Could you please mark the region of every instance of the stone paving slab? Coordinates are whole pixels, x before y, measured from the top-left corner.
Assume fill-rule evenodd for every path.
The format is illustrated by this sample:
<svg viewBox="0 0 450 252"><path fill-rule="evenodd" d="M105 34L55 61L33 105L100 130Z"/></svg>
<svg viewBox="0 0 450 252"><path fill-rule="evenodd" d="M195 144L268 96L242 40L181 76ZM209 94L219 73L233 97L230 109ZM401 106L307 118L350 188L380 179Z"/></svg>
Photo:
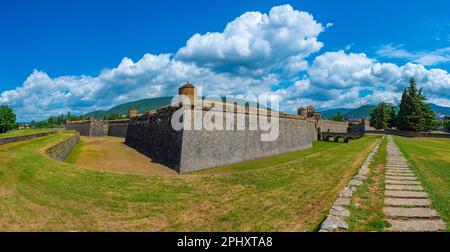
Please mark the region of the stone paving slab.
<svg viewBox="0 0 450 252"><path fill-rule="evenodd" d="M385 207L384 206L383 211L386 216L393 217L400 217L421 218L429 218L440 217L434 209L417 207L408 208L400 207Z"/></svg>
<svg viewBox="0 0 450 252"><path fill-rule="evenodd" d="M418 181L412 181L396 180L385 180L385 183L388 184L405 185L420 185L422 184Z"/></svg>
<svg viewBox="0 0 450 252"><path fill-rule="evenodd" d="M384 175L391 176L400 176L415 177L415 175L413 173L409 172L386 172L386 174Z"/></svg>
<svg viewBox="0 0 450 252"><path fill-rule="evenodd" d="M428 196L425 192L411 191L396 191L386 190L385 192L385 196L388 197L407 198L428 198Z"/></svg>
<svg viewBox="0 0 450 252"><path fill-rule="evenodd" d="M340 217L349 217L350 215L350 211L344 207L342 206L333 206L330 212L331 215L334 215Z"/></svg>
<svg viewBox="0 0 450 252"><path fill-rule="evenodd" d="M348 187L346 187L341 191L339 196L342 198L348 197L350 198L351 196L352 198L353 192L350 187L346 186Z"/></svg>
<svg viewBox="0 0 450 252"><path fill-rule="evenodd" d="M387 185L386 184L385 189L390 190L394 190L411 191L423 191L423 187L420 185Z"/></svg>
<svg viewBox="0 0 450 252"><path fill-rule="evenodd" d="M408 173L410 172L406 173L390 172L386 172L386 175L391 176L406 176L413 177L416 176L412 173Z"/></svg>
<svg viewBox="0 0 450 252"><path fill-rule="evenodd" d="M417 178L416 177L408 176L387 176L384 178L391 180L396 180L411 181L417 181Z"/></svg>
<svg viewBox="0 0 450 252"><path fill-rule="evenodd" d="M408 220L394 220L388 219L388 221L391 225L391 227L387 230L391 231L410 232L433 232L444 231L446 227L445 223L441 220L425 220L421 219L417 220L418 219Z"/></svg>
<svg viewBox="0 0 450 252"><path fill-rule="evenodd" d="M408 169L387 169L386 172L390 172L403 173L412 173L412 170Z"/></svg>
<svg viewBox="0 0 450 252"><path fill-rule="evenodd" d="M407 170L411 170L410 167L398 167L394 166L392 167L386 166L386 169L389 170L403 170L401 171Z"/></svg>
<svg viewBox="0 0 450 252"><path fill-rule="evenodd" d="M392 167L388 167L387 166L386 171L392 171L390 170L405 172L409 172L413 171L409 168L404 168Z"/></svg>
<svg viewBox="0 0 450 252"><path fill-rule="evenodd" d="M339 198L335 201L335 204L338 206L349 206L351 201L351 198L347 197L341 197Z"/></svg>
<svg viewBox="0 0 450 252"><path fill-rule="evenodd" d="M353 179L347 184L350 186L359 186L363 184L363 182L359 180L355 179Z"/></svg>
<svg viewBox="0 0 450 252"><path fill-rule="evenodd" d="M390 166L386 166L386 169L389 170L393 169L394 170L400 170L404 171L406 170L410 171L412 169L409 167L404 167Z"/></svg>
<svg viewBox="0 0 450 252"><path fill-rule="evenodd" d="M392 176L396 177L394 176L403 177L412 177L416 178L417 177L413 174L407 174L393 175L386 174L386 176Z"/></svg>
<svg viewBox="0 0 450 252"><path fill-rule="evenodd" d="M325 231L341 229L348 229L348 225L345 220L344 220L340 217L332 215L329 215L322 224L321 229L321 230Z"/></svg>
<svg viewBox="0 0 450 252"><path fill-rule="evenodd" d="M400 168L402 167L386 167L386 170L395 170L406 171L410 171L412 170L408 167Z"/></svg>
<svg viewBox="0 0 450 252"><path fill-rule="evenodd" d="M407 206L420 207L429 206L431 205L431 201L428 199L424 199L404 198L385 198L384 200L384 204L390 206Z"/></svg>

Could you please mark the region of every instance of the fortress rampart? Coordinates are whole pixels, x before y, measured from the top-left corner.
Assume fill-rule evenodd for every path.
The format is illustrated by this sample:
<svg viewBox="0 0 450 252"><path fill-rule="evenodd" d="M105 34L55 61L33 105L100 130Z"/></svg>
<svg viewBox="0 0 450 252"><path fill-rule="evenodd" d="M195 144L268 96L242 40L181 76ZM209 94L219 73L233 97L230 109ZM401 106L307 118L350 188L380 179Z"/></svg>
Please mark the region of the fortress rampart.
<svg viewBox="0 0 450 252"><path fill-rule="evenodd" d="M109 120L111 121L95 120L92 119L87 121L71 122L66 122L66 130L74 130L80 133L81 136L98 137L104 136L108 136L125 137L127 130L129 121L128 119L122 120Z"/></svg>
<svg viewBox="0 0 450 252"><path fill-rule="evenodd" d="M235 118L241 114L245 119L246 130L236 130L236 123L231 130L206 130L182 129L178 131L174 130L171 125L172 116L180 107L167 107L130 120L125 143L156 161L166 165L180 173L186 173L198 170L230 164L304 149L312 147L312 141L317 139L314 123L310 123L306 120L294 115L279 115L279 137L274 141L260 141L261 134L266 132L259 129L255 130L248 130L249 119L253 112L245 112L227 111L223 114L225 123L227 117ZM184 122L187 113L194 113L193 109L186 109L182 118ZM203 116L208 110L201 110Z"/></svg>
<svg viewBox="0 0 450 252"><path fill-rule="evenodd" d="M197 101L197 93L193 84L187 83L179 89L179 94L186 96L195 106L187 107L180 103L158 109L141 115L133 107L129 112L129 120L109 121L100 121L92 120L67 124L67 130L77 130L82 136L112 136L125 137L125 144L135 149L149 157L154 161L165 165L181 173L186 173L198 170L226 165L239 162L277 155L283 153L296 151L312 147L312 141L321 139L321 132L347 133L349 126L347 122L339 122L322 120L320 113L314 112L314 107L310 106L306 109L300 108L297 115L278 112L272 117L270 110L242 105L223 103L219 101ZM225 131L220 129L208 130L201 127L201 130L183 128L176 131L172 126L172 116L181 109L181 121L194 120L192 115L195 113L200 114L202 118L210 111L212 103L223 105L222 113ZM261 141L261 135L268 133L259 127L255 129L249 129L249 121L262 113L268 116L268 122L278 118L278 137L272 141ZM237 117L245 119L245 130L237 130ZM232 127L227 127L228 119L234 118Z"/></svg>

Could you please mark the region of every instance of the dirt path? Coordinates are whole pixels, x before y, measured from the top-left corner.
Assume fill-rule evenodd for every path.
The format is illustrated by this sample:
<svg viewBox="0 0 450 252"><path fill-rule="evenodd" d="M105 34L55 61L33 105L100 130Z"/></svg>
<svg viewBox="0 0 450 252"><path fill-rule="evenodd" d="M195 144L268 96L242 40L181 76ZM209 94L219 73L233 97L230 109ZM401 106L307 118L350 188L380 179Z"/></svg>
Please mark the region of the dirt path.
<svg viewBox="0 0 450 252"><path fill-rule="evenodd" d="M115 137L81 137L81 141L74 149L68 158L67 162L75 164L85 168L91 169L127 173L143 175L177 175L177 173L165 166L151 161L151 159L124 144L124 139Z"/></svg>

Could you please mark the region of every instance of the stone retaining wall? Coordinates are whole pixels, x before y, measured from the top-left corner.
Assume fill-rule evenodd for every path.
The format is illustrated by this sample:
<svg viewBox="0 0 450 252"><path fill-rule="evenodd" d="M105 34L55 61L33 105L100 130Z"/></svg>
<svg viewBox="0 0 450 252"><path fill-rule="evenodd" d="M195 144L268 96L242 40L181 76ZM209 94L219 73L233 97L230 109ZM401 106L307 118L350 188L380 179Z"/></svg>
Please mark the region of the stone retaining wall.
<svg viewBox="0 0 450 252"><path fill-rule="evenodd" d="M97 137L108 136L112 136L125 138L128 126L129 120L128 119L124 120L118 120L110 121L96 120L76 122L70 122L66 124L66 130L74 130L80 133L81 136Z"/></svg>
<svg viewBox="0 0 450 252"><path fill-rule="evenodd" d="M76 143L78 143L80 139L80 134L77 132L72 136L46 150L46 154L52 158L58 161L64 161L72 150Z"/></svg>
<svg viewBox="0 0 450 252"><path fill-rule="evenodd" d="M385 133L385 131L383 130L367 130L366 129L365 134L380 135L384 135Z"/></svg>
<svg viewBox="0 0 450 252"><path fill-rule="evenodd" d="M348 122L341 122L326 120L320 120L317 127L320 128L320 131L323 132L343 133L347 133L348 131L349 126Z"/></svg>
<svg viewBox="0 0 450 252"><path fill-rule="evenodd" d="M66 124L66 129L69 130L73 130L79 132L80 135L83 136L91 136L91 122L89 121L83 121L79 122L71 122Z"/></svg>
<svg viewBox="0 0 450 252"><path fill-rule="evenodd" d="M112 136L125 138L126 136L129 121L128 119L126 120L122 120L108 121L108 125L109 127L108 132L108 136Z"/></svg>
<svg viewBox="0 0 450 252"><path fill-rule="evenodd" d="M407 137L423 137L442 138L450 138L450 134L440 133L421 132L407 131L390 129L386 129L385 132L386 134L402 136Z"/></svg>
<svg viewBox="0 0 450 252"><path fill-rule="evenodd" d="M0 138L0 145L11 143L28 140L33 138L51 135L57 133L57 131L55 130L53 131L45 132L32 134L20 136L10 137Z"/></svg>

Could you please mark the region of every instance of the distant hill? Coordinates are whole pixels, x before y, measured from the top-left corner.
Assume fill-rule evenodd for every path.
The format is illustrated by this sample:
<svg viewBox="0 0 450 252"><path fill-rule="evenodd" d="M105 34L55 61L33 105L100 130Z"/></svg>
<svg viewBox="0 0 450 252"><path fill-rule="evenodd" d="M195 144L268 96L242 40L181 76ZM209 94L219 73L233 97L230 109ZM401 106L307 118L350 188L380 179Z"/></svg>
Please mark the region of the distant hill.
<svg viewBox="0 0 450 252"><path fill-rule="evenodd" d="M333 109L329 110L321 111L321 114L322 118L327 119L331 119L335 117L338 113L342 113L340 114L345 115L354 109L338 108L337 109Z"/></svg>
<svg viewBox="0 0 450 252"><path fill-rule="evenodd" d="M340 113L346 117L353 119L360 119L369 117L371 112L377 106L373 105L364 105L360 107L355 109L341 108L323 111L322 113L322 117L326 119L331 119L335 117L338 113Z"/></svg>
<svg viewBox="0 0 450 252"><path fill-rule="evenodd" d="M160 108L165 106L170 105L173 97L161 97L157 98L151 98L134 101L126 103L113 107L108 110L100 110L91 112L84 115L89 117L91 116L97 119L102 119L112 114L117 113L120 115L127 115L129 109L132 107L136 108L140 113L146 112ZM359 119L366 118L370 117L370 114L376 106L374 105L364 105L354 109L344 108L340 108L328 110L321 111L322 117L326 119L330 119L334 118L339 111L343 115L355 119ZM445 107L430 103L430 108L437 113L444 115L450 115L450 107ZM252 107L256 106L256 103L250 103L251 108Z"/></svg>
<svg viewBox="0 0 450 252"><path fill-rule="evenodd" d="M430 108L435 112L439 114L450 116L450 107L445 107L441 106L431 103L429 103Z"/></svg>
<svg viewBox="0 0 450 252"><path fill-rule="evenodd" d="M364 105L362 106L354 109L342 108L327 110L321 112L323 118L327 119L331 119L335 117L339 112L343 115L350 118L356 119L369 118L371 113L376 106L377 105ZM430 103L429 105L431 109L435 112L439 114L446 115L450 115L450 107L445 107ZM396 109L398 112L398 107Z"/></svg>
<svg viewBox="0 0 450 252"><path fill-rule="evenodd" d="M134 101L118 105L108 110L99 110L88 113L83 116L89 117L93 117L97 119L102 119L106 116L107 117L110 115L117 113L120 115L127 115L129 109L133 107L137 109L139 113L142 113L150 111L166 106L170 105L173 97L162 97L158 98L151 98ZM258 103L250 102L249 101L250 107L255 107ZM238 102L236 99L231 102ZM260 105L261 109L265 107ZM224 100L225 102L225 98L221 98Z"/></svg>
<svg viewBox="0 0 450 252"><path fill-rule="evenodd" d="M112 114L117 113L120 115L127 115L129 109L133 107L137 109L139 113L146 112L160 108L164 106L170 105L173 97L160 97L158 98L150 98L121 104L110 109L105 111L101 110L96 111L85 114L85 116L91 117L91 116L97 119L103 119L106 115L106 117Z"/></svg>

